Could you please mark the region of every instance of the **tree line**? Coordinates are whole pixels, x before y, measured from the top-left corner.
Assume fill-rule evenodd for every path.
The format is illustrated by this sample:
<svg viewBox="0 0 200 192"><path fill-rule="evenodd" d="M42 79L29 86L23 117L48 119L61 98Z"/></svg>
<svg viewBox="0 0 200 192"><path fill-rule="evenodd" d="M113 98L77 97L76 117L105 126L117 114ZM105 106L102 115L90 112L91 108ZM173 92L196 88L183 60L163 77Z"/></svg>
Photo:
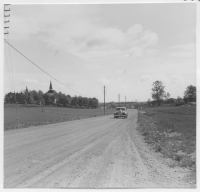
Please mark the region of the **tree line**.
<svg viewBox="0 0 200 192"><path fill-rule="evenodd" d="M169 93L166 93L164 89L165 87L162 82L163 81L155 81L152 86L153 86L151 95L152 95L153 102L149 99L148 98L147 105L150 106L161 105L161 103L169 104L178 106L190 102L196 102L196 87L192 85L187 86L187 87L184 93L183 97L178 96L177 98L172 98Z"/></svg>
<svg viewBox="0 0 200 192"><path fill-rule="evenodd" d="M76 96L76 95L72 97L61 92L56 93L52 94L47 93L43 93L41 90L37 91L33 90L31 91L24 90L26 91L22 91L19 93L17 92L16 94L12 92L6 93L4 99L4 103L9 104L15 103L22 104L49 105L65 107L90 108L97 108L99 104L99 101L95 97L91 98L79 96Z"/></svg>

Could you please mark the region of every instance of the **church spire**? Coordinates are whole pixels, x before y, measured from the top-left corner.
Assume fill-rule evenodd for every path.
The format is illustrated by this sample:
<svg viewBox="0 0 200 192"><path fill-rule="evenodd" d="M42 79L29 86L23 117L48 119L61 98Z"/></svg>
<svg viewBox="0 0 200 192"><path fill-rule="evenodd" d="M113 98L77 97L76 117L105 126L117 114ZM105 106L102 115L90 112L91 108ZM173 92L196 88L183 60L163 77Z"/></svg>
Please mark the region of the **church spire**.
<svg viewBox="0 0 200 192"><path fill-rule="evenodd" d="M52 90L52 85L50 80L50 88L48 89Z"/></svg>

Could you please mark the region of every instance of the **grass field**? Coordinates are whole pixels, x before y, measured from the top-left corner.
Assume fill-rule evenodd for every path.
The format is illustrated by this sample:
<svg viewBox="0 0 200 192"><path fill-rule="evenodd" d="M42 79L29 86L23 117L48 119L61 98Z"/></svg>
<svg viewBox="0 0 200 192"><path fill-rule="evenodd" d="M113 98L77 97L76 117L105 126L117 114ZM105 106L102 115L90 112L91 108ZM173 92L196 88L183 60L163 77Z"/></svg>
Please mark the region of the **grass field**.
<svg viewBox="0 0 200 192"><path fill-rule="evenodd" d="M46 107L46 105L43 109L44 112L42 112L42 108L40 107L20 107L18 108L19 120L19 126L18 128L23 128L27 127L40 125L45 124L57 123L59 122L75 120L79 119L95 117L99 116L103 116L103 109L78 109L72 108L52 107ZM4 130L15 129L17 128L17 122L16 109L11 107L7 107L9 108L4 108ZM114 113L114 109L106 109L106 115L109 115Z"/></svg>
<svg viewBox="0 0 200 192"><path fill-rule="evenodd" d="M179 106L181 107L155 107L145 108L139 113L138 118L138 125L139 123L138 129L144 137L146 142L152 146L157 152L161 152L164 157L171 158L175 161L171 166L179 166L193 168L191 169L196 170L196 107L193 106L189 107L185 107Z"/></svg>

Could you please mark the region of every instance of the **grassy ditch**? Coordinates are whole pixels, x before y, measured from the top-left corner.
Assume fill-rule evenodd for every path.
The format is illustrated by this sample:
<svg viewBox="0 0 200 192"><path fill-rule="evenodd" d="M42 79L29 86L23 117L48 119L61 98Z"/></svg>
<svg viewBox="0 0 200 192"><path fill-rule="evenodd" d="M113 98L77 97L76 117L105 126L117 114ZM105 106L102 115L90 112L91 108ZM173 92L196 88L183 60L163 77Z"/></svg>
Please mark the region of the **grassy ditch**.
<svg viewBox="0 0 200 192"><path fill-rule="evenodd" d="M52 124L61 122L77 120L82 119L95 117L102 116L104 115L103 110L104 109L79 109L73 108L55 107L51 107L45 106L43 109L43 113L41 107L19 107L18 110L19 121L19 125L18 127L17 122L16 109L11 107L7 108L4 108L4 129L5 131L13 129L26 128L32 126L37 126L41 125ZM109 115L114 113L114 109L107 109L106 111L106 115Z"/></svg>
<svg viewBox="0 0 200 192"><path fill-rule="evenodd" d="M196 170L196 107L154 107L150 108L144 108L143 111L139 112L138 117L138 131L143 135L146 142L152 146L156 152L161 152L164 157L170 158L174 160L172 166L178 166L191 168L192 170Z"/></svg>

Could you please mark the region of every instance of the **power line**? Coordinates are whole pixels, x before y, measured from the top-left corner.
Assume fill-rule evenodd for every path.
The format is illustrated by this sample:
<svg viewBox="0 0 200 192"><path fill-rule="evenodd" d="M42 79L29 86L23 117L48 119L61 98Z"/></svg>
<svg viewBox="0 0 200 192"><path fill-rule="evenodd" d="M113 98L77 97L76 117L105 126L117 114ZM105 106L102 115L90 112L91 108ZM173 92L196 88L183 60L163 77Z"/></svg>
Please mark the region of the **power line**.
<svg viewBox="0 0 200 192"><path fill-rule="evenodd" d="M8 69L10 80L12 90L14 91L14 89L11 76L10 73L9 65L7 59L5 50L4 49L5 58Z"/></svg>
<svg viewBox="0 0 200 192"><path fill-rule="evenodd" d="M71 73L74 73L74 69L73 71L71 66L73 65L68 65L66 69L66 67L64 63L63 59L61 59L58 57L55 59L57 60L57 64L59 64L59 68L60 67L65 70L65 73L71 74L70 70L71 71L73 72ZM49 59L50 55L47 55L46 52L45 52L39 47L36 48L34 44L33 43L33 42L30 43L34 46L31 47L34 48L36 51L37 49L36 53L34 50L31 50L35 52L33 53L35 53L40 54L42 57L42 58L44 61L43 57L47 57L48 57ZM76 70L76 74L78 74L78 77L81 77L83 74L77 71L77 68ZM24 44L27 48L28 50L30 47L30 45L28 46ZM46 59L45 62L50 62L50 63L53 61L49 60L51 61L46 61ZM39 53L38 52L38 49L40 49Z"/></svg>
<svg viewBox="0 0 200 192"><path fill-rule="evenodd" d="M104 117L105 115L105 85L104 87Z"/></svg>
<svg viewBox="0 0 200 192"><path fill-rule="evenodd" d="M87 95L81 93L67 86L61 82L51 75L36 64L28 58L18 50L12 45L7 41L4 39L4 43L5 42L11 47L25 58L31 63L37 67L39 69L49 76L53 79L67 88L77 93L87 96Z"/></svg>
<svg viewBox="0 0 200 192"><path fill-rule="evenodd" d="M109 102L113 102L107 95L105 96L111 101Z"/></svg>
<svg viewBox="0 0 200 192"><path fill-rule="evenodd" d="M10 47L8 46L9 51L9 55L11 67L11 72L13 84L14 88L14 93L15 91L15 85L14 80L12 67L12 63L10 51ZM9 36L7 34L8 41L9 43Z"/></svg>
<svg viewBox="0 0 200 192"><path fill-rule="evenodd" d="M49 57L53 57L49 54L45 54L47 53L43 51L40 46L36 48L36 44L35 46L34 42L29 42L29 45L26 44L23 44L26 47L22 47L23 50L24 48L27 50L31 49L30 53L31 52L33 51L36 55L41 55L40 61L39 61L40 63L42 59L45 62L50 62L51 64L51 60L53 59L49 60ZM68 65L67 67L65 66L64 61L62 58L61 61L59 57L56 57L56 61L58 65L59 63L59 68L61 68L65 70L65 73L70 75L75 72L74 71L73 69L72 71L72 65ZM81 79L81 78L83 75L83 73L78 72L76 68L76 70L75 73L79 75L76 78L76 80ZM30 46L31 43L32 46ZM48 59L48 60L46 59L47 57ZM19 44L21 45L22 45L22 44Z"/></svg>
<svg viewBox="0 0 200 192"><path fill-rule="evenodd" d="M17 103L16 94L15 89L14 78L13 77L12 64L10 51L10 47L9 50L9 55L11 67L11 69L12 79L10 75L10 79L13 84L12 83L14 91L14 95L16 107L16 114L17 126L19 129L19 117ZM7 64L8 64L7 60L7 56L6 59ZM9 76L10 74L10 69L9 71ZM8 41L9 43L9 39L8 37ZM6 57L6 54L5 55ZM8 68L9 70L9 67Z"/></svg>

